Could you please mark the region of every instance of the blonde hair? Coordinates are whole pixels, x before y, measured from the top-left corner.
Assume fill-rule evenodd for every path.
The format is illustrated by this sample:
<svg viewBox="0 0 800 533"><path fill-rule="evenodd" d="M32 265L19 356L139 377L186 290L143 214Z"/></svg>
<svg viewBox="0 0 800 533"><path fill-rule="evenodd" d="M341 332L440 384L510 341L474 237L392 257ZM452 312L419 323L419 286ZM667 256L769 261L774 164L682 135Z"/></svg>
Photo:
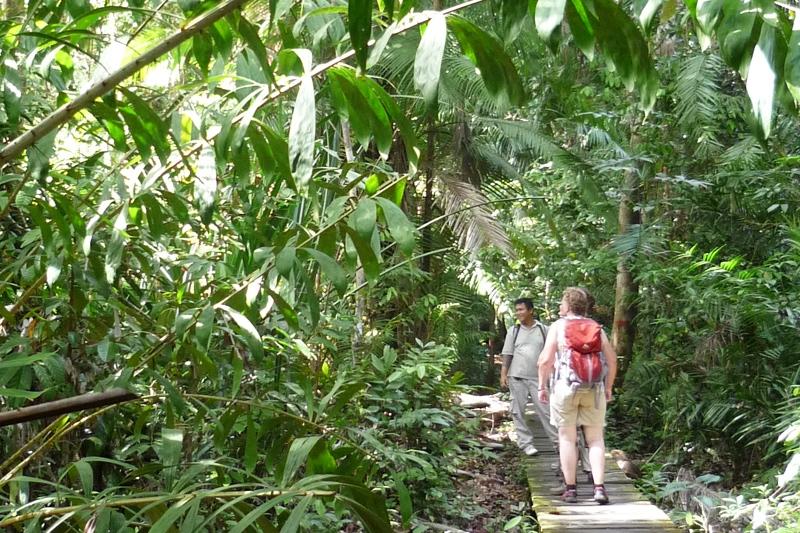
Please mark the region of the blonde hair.
<svg viewBox="0 0 800 533"><path fill-rule="evenodd" d="M577 287L568 287L563 294L563 299L572 313L579 315L585 315L588 311L592 297L587 290Z"/></svg>

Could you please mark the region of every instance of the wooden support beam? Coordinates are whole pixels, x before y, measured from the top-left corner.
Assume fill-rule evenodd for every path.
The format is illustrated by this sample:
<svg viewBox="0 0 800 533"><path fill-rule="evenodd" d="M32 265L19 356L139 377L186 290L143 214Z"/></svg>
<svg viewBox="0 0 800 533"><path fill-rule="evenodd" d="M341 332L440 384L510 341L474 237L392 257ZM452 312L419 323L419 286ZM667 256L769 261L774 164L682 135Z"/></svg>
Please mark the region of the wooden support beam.
<svg viewBox="0 0 800 533"><path fill-rule="evenodd" d="M34 405L6 412L0 412L0 427L39 419L52 417L67 413L100 407L137 399L138 395L121 388L116 388L104 392L96 393L90 393Z"/></svg>

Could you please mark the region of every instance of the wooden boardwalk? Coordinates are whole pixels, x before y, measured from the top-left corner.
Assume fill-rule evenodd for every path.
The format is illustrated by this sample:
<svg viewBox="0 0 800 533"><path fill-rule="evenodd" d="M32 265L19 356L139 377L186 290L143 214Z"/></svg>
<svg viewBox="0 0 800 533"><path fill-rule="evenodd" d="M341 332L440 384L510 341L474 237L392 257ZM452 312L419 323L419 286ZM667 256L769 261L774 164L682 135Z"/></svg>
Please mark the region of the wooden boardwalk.
<svg viewBox="0 0 800 533"><path fill-rule="evenodd" d="M527 474L533 505L542 533L557 533L573 531L638 533L655 532L667 532L676 533L684 531L673 524L664 512L645 498L625 476L608 454L606 461L606 487L611 503L607 505L598 505L593 500L593 486L588 484L585 475L578 473L578 504L568 504L560 500L560 496L551 492L562 485L553 466L558 462L558 456L547 439L535 413L528 413L535 436L535 445L539 453L527 460Z"/></svg>

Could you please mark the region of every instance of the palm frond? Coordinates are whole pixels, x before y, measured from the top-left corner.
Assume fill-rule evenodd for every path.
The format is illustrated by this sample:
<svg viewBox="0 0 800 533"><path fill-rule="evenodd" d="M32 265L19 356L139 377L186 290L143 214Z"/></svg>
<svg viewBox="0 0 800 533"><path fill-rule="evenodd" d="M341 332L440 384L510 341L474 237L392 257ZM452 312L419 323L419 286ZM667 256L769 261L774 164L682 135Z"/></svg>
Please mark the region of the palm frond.
<svg viewBox="0 0 800 533"><path fill-rule="evenodd" d="M496 173L504 177L514 179L519 179L520 173L510 161L507 157L494 147L478 139L473 138L470 143L469 149L475 159L480 161L483 165L493 173Z"/></svg>
<svg viewBox="0 0 800 533"><path fill-rule="evenodd" d="M762 147L758 140L752 135L747 135L730 147L721 155L720 160L722 166L727 168L741 170L757 168L765 155Z"/></svg>
<svg viewBox="0 0 800 533"><path fill-rule="evenodd" d="M478 295L482 296L489 300L494 308L497 316L502 316L508 312L507 298L502 289L501 285L489 276L479 261L473 259L463 271L460 276L461 281L468 287L475 291Z"/></svg>
<svg viewBox="0 0 800 533"><path fill-rule="evenodd" d="M489 200L482 192L470 183L463 181L452 175L443 174L439 176L442 189L438 201L443 211L447 216L446 221L458 241L460 247L474 255L482 248L489 245L494 245L509 256L513 256L513 250L508 236L503 226L496 218L486 205Z"/></svg>
<svg viewBox="0 0 800 533"><path fill-rule="evenodd" d="M590 165L575 153L562 147L552 138L538 131L531 122L518 120L496 119L484 117L477 119L481 122L495 127L502 135L506 137L516 151L533 153L536 157L551 162L558 167L580 173L591 169Z"/></svg>
<svg viewBox="0 0 800 533"><path fill-rule="evenodd" d="M701 53L687 58L681 63L674 93L678 123L682 127L693 136L695 140L707 142L716 142L715 133L721 105L721 92L719 84L720 74L723 68L723 62L715 55Z"/></svg>

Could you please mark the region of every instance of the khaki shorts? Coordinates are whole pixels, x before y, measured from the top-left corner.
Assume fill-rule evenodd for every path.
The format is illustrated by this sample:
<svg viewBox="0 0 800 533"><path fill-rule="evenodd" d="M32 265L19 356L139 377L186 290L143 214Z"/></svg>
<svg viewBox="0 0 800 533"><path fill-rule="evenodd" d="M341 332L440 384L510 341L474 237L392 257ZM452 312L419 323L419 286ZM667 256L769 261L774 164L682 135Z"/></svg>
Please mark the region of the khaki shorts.
<svg viewBox="0 0 800 533"><path fill-rule="evenodd" d="M550 406L551 424L557 427L569 427L584 426L605 427L606 399L602 388L581 389L573 390L567 382L558 381L554 386L550 400Z"/></svg>

